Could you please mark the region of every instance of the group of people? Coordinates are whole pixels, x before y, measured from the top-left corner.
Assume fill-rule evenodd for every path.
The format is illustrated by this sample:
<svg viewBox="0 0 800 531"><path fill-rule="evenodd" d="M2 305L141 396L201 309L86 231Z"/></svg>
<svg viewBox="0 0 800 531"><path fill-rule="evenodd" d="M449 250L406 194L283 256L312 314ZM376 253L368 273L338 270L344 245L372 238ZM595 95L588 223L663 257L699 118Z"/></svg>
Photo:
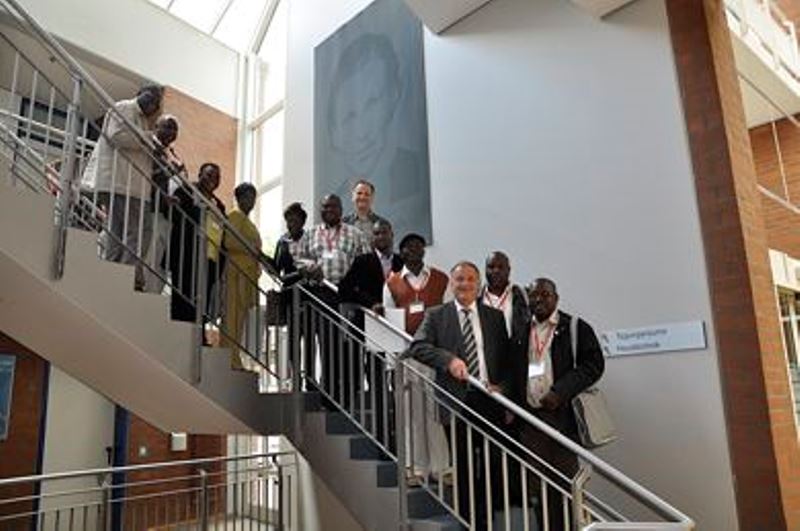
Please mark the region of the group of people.
<svg viewBox="0 0 800 531"><path fill-rule="evenodd" d="M172 319L189 322L198 321L198 307L203 321L218 321L220 345L231 349L232 367L243 370L240 346L249 311L258 304L258 280L261 273L261 264L270 262L261 252L262 242L257 226L247 217L256 205L256 188L250 183L239 184L234 192L237 207L228 212L216 194L221 178L221 167L213 161L200 164L195 182L189 182L186 166L172 147L179 136L179 123L177 117L162 112L163 87L148 85L140 89L135 98L117 102L105 115L100 135L83 172L81 180L81 194L92 199L104 217L101 251L106 260L134 265L135 269L135 290L160 294L169 280ZM137 138L136 129L151 142ZM202 264L205 275L199 275Z"/></svg>
<svg viewBox="0 0 800 531"><path fill-rule="evenodd" d="M136 265L136 289L160 293L170 279L173 319L196 322L199 302L204 300L203 319L221 319L221 345L232 349L232 367L243 368L238 348L250 310L258 304L258 281L262 265L268 264L286 278L306 279L309 291L332 310L330 319L338 319L339 311L363 331L365 307L381 315L391 310L402 312L405 329L414 339L407 353L436 370L436 383L468 408L454 403L438 419L449 426L451 413L456 412L453 429L444 430L457 476L459 509L466 518L470 510L470 490L481 500L486 488L499 488L499 477L484 477L484 461L495 464L487 468L498 472L497 455L485 455L480 431L502 430L569 478L578 470L575 456L552 439L500 406L470 381L472 376L491 392L500 393L573 440L577 440L577 427L570 401L602 376L605 362L596 336L590 324L560 310L556 282L540 277L523 288L510 282L511 259L500 250L489 253L482 273L475 263L461 260L447 272L425 263L426 238L413 232L402 237L396 254L391 222L372 211L376 190L371 182L360 179L352 188L353 211L344 217L341 198L329 193L319 203L320 222L306 229L307 214L300 203L290 204L283 213L288 231L278 240L272 260L263 255L260 233L248 217L256 202L256 189L249 183L235 188L237 207L228 213L216 193L221 178L219 165L209 161L200 166L196 183L186 180L186 168L172 147L180 132L177 117L159 113L164 90L157 86L142 87L134 99L119 102L106 115L100 137L82 176L82 193L92 193L106 217L103 251L106 259ZM304 370L307 377L334 375L328 385L336 385L344 408L365 383L356 366L346 370L338 361L339 328L307 325L304 333L307 344L317 337L333 351L322 354L318 368L313 348L305 348ZM559 492L550 488L547 513L551 529L566 528ZM378 366L365 377L380 401L386 393L388 367ZM478 503L475 510L477 528L484 528L494 509ZM137 139L121 116L152 139L152 147ZM511 504L520 504L519 488L510 488ZM205 286L199 286L198 265L205 265ZM500 507L505 495L499 491L490 498ZM519 467L512 468L513 483L519 486ZM474 427L468 449L468 423ZM577 341L569 337L577 329Z"/></svg>
<svg viewBox="0 0 800 531"><path fill-rule="evenodd" d="M438 419L448 427L443 431L456 455L449 458L455 463L460 511L468 519L470 487L477 500L483 500L487 483L499 490L491 496L495 510L503 506L504 498L499 476L499 454L483 455L484 445L479 432L498 429L521 443L568 478L575 475L578 464L574 454L530 424L521 421L468 381L473 377L492 392L500 393L571 439L578 441L576 421L571 404L572 398L595 383L604 373L604 357L595 333L586 321L560 310L557 284L549 278L538 278L524 288L510 282L511 259L500 250L489 253L483 271L474 263L460 260L447 273L425 262L426 239L415 232L402 237L398 253L394 253L392 224L372 210L375 188L370 182L361 179L352 189L353 213L342 217L342 200L336 195L326 195L319 204L321 222L305 230L307 215L299 203L290 204L283 214L288 230L276 246L276 262L283 273L301 271L310 281L308 289L329 307L339 309L363 330L363 313L356 309L366 307L381 315L390 308L404 310L406 331L414 338L407 354L436 370L436 384L469 408L461 408L457 402L444 409ZM311 349L306 349L305 369L308 376L333 374L343 408L350 408L350 400L365 383L355 372L341 374L336 352L337 336L320 338L329 350L321 356L319 372ZM548 486L547 512L539 504L539 519L546 513L551 529L565 529L563 503L558 489ZM519 467L511 467L510 494L512 505L521 506ZM484 528L493 511L480 501L476 505L477 528ZM387 383L380 374L367 374L366 383L378 387L377 397ZM467 423L477 428L471 432L474 474L469 474ZM320 330L305 329L311 344L315 334L338 334L338 327L324 327ZM492 478L484 477L483 459L492 461ZM451 411L457 411L454 431L449 428ZM572 330L577 330L577 341L571 339ZM537 496L540 490L532 487L529 492ZM569 326L577 318L577 326Z"/></svg>

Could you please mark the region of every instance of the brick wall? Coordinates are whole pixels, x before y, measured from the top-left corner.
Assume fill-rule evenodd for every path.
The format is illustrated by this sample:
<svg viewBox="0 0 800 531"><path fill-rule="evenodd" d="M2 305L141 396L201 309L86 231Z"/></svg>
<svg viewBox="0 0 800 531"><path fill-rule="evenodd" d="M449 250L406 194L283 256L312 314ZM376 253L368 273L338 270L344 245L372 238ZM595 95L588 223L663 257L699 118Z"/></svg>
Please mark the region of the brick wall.
<svg viewBox="0 0 800 531"><path fill-rule="evenodd" d="M14 379L12 394L12 405L8 438L0 442L0 478L5 478L36 474L38 470L40 432L44 390L47 371L47 362L0 332L0 353L16 355ZM29 495L33 494L33 485L29 484L17 487L0 489L0 499ZM0 505L0 515L18 513L30 509L32 504Z"/></svg>
<svg viewBox="0 0 800 531"><path fill-rule="evenodd" d="M800 204L800 129L784 118L776 123L774 130L771 124L752 129L750 135L757 175L760 184L782 198L790 200L793 204ZM800 260L800 214L799 212L774 199L762 194L762 204L768 235L769 247L786 253ZM781 158L783 163L783 173L781 169ZM778 153L780 147L780 160ZM784 187L784 175L786 183Z"/></svg>
<svg viewBox="0 0 800 531"><path fill-rule="evenodd" d="M209 474L209 485L218 485L223 479L217 474L224 469L218 465L190 466L184 465L149 471L144 471L128 474L127 482L172 480L128 489L127 496L145 496L141 500L128 502L125 508L125 519L129 528L141 529L144 520L149 519L148 528L159 527L178 522L193 521L197 519L197 504L198 498L196 490L199 486L199 470L203 467ZM224 456L226 452L225 436L203 435L188 435L187 450L178 452L170 451L170 434L161 431L135 415L130 416L127 459L129 465L207 458ZM225 487L212 487L210 515L224 509ZM153 513L156 498L162 510L157 514ZM138 454L141 447L147 448L147 455L143 457ZM156 497L147 498L148 494ZM173 491L184 491L169 494Z"/></svg>
<svg viewBox="0 0 800 531"><path fill-rule="evenodd" d="M233 190L235 186L236 154L238 120L201 102L169 86L165 91L163 105L164 112L176 115L180 125L179 135L174 145L176 151L186 164L190 179L195 181L200 165L205 162L215 162L220 165L222 177L220 187L217 192L218 197L229 207L233 206Z"/></svg>
<svg viewBox="0 0 800 531"><path fill-rule="evenodd" d="M767 249L767 231L751 148L722 0L666 0L694 172L709 279L728 437L740 530L767 530L800 529L800 456L794 422Z"/></svg>

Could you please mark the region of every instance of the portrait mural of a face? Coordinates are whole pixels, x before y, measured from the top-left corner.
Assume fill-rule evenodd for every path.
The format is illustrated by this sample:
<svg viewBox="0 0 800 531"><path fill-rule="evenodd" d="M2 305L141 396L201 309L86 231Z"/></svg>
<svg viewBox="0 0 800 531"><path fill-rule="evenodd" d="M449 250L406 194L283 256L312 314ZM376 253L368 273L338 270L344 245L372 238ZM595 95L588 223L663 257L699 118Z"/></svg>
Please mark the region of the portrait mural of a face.
<svg viewBox="0 0 800 531"><path fill-rule="evenodd" d="M397 235L412 231L431 237L430 192L422 33L421 25L402 0L377 0L315 48L315 201L330 192L347 199L356 180L365 179L375 184L375 210L393 223Z"/></svg>

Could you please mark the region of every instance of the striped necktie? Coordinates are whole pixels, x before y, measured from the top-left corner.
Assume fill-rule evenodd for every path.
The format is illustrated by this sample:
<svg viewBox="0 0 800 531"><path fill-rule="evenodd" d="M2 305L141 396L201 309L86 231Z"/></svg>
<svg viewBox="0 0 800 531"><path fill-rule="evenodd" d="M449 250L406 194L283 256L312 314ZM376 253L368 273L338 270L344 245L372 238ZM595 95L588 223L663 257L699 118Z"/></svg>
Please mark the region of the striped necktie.
<svg viewBox="0 0 800 531"><path fill-rule="evenodd" d="M464 349L468 371L471 376L478 376L479 361L478 360L478 351L471 316L471 310L467 308L461 310L464 316L462 328L462 333L464 345Z"/></svg>

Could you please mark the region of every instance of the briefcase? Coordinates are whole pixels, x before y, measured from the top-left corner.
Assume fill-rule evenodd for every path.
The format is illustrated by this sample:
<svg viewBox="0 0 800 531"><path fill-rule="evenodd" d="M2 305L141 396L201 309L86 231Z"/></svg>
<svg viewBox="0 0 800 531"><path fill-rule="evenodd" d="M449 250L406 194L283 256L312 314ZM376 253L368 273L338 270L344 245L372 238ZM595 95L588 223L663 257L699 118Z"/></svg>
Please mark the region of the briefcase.
<svg viewBox="0 0 800 531"><path fill-rule="evenodd" d="M571 402L575 417L580 441L585 448L593 449L607 444L616 440L617 436L615 427L605 398L601 390L595 387L590 387L573 398ZM577 367L577 332L578 316L572 316L570 328L572 346L573 364Z"/></svg>

